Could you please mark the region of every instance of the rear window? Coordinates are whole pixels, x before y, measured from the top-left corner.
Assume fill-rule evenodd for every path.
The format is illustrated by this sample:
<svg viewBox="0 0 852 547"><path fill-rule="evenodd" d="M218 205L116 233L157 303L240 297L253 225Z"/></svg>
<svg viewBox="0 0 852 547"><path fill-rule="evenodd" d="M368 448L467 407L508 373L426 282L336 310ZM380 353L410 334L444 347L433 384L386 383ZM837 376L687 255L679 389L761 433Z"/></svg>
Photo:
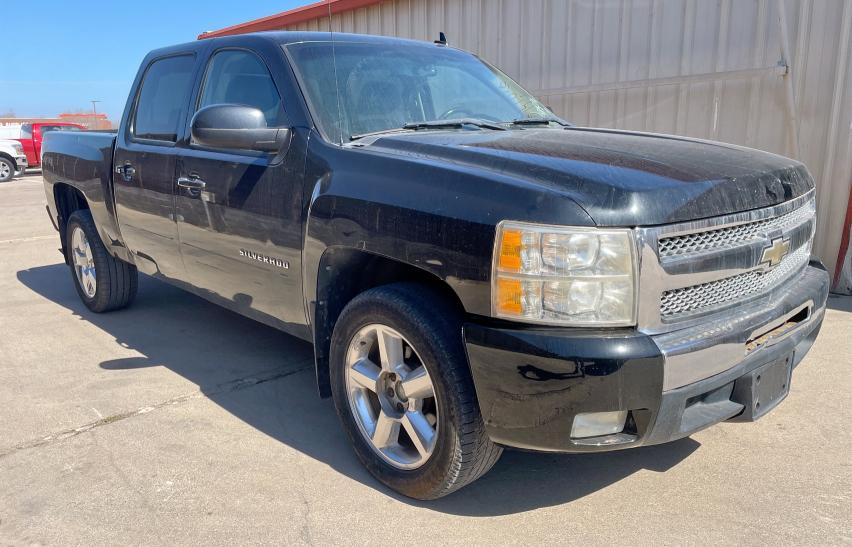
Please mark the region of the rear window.
<svg viewBox="0 0 852 547"><path fill-rule="evenodd" d="M193 71L195 60L192 55L182 55L157 60L150 65L145 75L138 98L131 133L135 138L171 142L175 142L184 111L191 91Z"/></svg>
<svg viewBox="0 0 852 547"><path fill-rule="evenodd" d="M50 131L79 131L82 129L75 126L53 125L40 125L40 131L42 135Z"/></svg>
<svg viewBox="0 0 852 547"><path fill-rule="evenodd" d="M31 139L33 138L32 131L32 125L30 124L23 124L21 127L21 139Z"/></svg>

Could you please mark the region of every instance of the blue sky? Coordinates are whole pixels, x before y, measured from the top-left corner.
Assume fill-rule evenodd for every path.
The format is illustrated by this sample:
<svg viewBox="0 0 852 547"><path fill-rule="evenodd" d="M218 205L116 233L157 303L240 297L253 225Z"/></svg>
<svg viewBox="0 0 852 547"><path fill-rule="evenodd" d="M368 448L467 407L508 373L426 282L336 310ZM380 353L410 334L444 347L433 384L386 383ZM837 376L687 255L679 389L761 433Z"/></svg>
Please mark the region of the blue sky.
<svg viewBox="0 0 852 547"><path fill-rule="evenodd" d="M20 116L55 116L61 112L92 108L90 100L102 100L97 106L99 112L106 112L116 123L120 117L131 84L142 58L150 49L193 40L203 31L217 29L311 3L316 0L91 0L40 0L34 3L12 0L16 14L26 18L4 26L0 43L0 114L11 110Z"/></svg>

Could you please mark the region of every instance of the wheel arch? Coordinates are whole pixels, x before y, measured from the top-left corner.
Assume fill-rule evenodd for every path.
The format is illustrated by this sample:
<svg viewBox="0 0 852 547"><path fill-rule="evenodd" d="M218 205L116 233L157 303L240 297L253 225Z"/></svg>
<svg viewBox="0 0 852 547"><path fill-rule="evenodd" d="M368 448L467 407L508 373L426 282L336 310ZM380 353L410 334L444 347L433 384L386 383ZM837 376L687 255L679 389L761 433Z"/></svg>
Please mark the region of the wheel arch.
<svg viewBox="0 0 852 547"><path fill-rule="evenodd" d="M428 286L462 313L465 309L458 296L446 282L432 272L397 259L360 249L345 247L328 247L322 255L316 275L316 300L309 303L312 325L317 382L320 395L325 398L330 396L329 354L332 333L338 318L347 304L360 293L373 288L399 282L413 282Z"/></svg>
<svg viewBox="0 0 852 547"><path fill-rule="evenodd" d="M53 195L56 206L57 214L57 222L60 235L61 245L61 249L67 263L68 262L67 251L67 226L68 220L73 213L78 210L90 210L89 204L84 195L80 190L69 184L65 183L58 183L53 186Z"/></svg>

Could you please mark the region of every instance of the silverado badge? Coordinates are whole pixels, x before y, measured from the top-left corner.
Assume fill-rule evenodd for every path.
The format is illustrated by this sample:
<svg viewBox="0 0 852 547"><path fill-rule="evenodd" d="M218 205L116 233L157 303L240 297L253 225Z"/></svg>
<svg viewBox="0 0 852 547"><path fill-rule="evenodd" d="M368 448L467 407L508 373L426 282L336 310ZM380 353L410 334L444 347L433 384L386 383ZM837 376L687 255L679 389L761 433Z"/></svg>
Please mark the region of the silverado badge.
<svg viewBox="0 0 852 547"><path fill-rule="evenodd" d="M239 251L240 256L278 267L284 269L289 269L289 262L278 258L268 256L241 248Z"/></svg>
<svg viewBox="0 0 852 547"><path fill-rule="evenodd" d="M790 241L780 237L772 240L770 246L764 248L761 256L759 265L763 265L766 271L772 269L778 265L788 253L790 248Z"/></svg>

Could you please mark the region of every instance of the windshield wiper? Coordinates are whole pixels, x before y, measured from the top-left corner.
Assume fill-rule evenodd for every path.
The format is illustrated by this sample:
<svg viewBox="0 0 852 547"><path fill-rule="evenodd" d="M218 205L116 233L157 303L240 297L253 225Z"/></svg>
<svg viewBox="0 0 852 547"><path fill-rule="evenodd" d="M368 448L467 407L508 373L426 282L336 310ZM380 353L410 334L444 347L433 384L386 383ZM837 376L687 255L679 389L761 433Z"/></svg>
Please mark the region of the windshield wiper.
<svg viewBox="0 0 852 547"><path fill-rule="evenodd" d="M349 136L349 141L353 141L368 137L380 135L399 133L404 132L409 130L404 127L399 128L393 128L387 129L359 134Z"/></svg>
<svg viewBox="0 0 852 547"><path fill-rule="evenodd" d="M522 118L503 123L520 126L529 125L548 125L551 123L555 123L565 127L570 126L570 124L558 118L552 117L546 118Z"/></svg>
<svg viewBox="0 0 852 547"><path fill-rule="evenodd" d="M460 129L466 126L472 126L487 129L506 131L505 127L495 122L491 122L470 118L463 118L459 119L437 120L407 123L400 127L353 135L348 140L353 141L372 136L391 134L409 131L414 131L426 129L452 129L456 128Z"/></svg>
<svg viewBox="0 0 852 547"><path fill-rule="evenodd" d="M460 119L436 120L409 123L404 125L403 128L416 130L419 129L452 128L462 128L467 125L483 128L497 130L506 130L506 128L496 122L492 122L471 118L458 118Z"/></svg>

